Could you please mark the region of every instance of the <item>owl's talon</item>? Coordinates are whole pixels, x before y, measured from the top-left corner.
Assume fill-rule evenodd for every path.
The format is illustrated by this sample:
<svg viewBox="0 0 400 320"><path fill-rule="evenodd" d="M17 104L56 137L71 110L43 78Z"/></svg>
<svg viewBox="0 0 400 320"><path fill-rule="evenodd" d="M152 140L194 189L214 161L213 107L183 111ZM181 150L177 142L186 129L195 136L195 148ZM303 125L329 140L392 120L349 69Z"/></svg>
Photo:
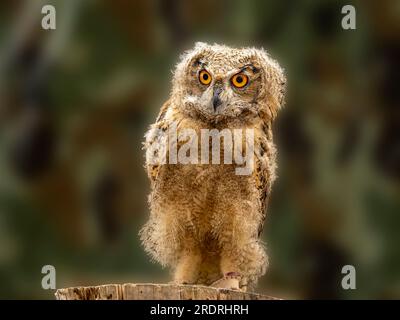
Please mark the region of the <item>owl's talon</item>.
<svg viewBox="0 0 400 320"><path fill-rule="evenodd" d="M235 278L240 280L241 276L241 274L237 272L229 272L225 274L225 278Z"/></svg>
<svg viewBox="0 0 400 320"><path fill-rule="evenodd" d="M176 285L192 285L196 284L196 281L184 280L177 279L170 281L169 284Z"/></svg>
<svg viewBox="0 0 400 320"><path fill-rule="evenodd" d="M228 289L236 290L240 290L239 282L241 277L240 273L236 272L228 272L220 279L212 283L211 286L214 287Z"/></svg>

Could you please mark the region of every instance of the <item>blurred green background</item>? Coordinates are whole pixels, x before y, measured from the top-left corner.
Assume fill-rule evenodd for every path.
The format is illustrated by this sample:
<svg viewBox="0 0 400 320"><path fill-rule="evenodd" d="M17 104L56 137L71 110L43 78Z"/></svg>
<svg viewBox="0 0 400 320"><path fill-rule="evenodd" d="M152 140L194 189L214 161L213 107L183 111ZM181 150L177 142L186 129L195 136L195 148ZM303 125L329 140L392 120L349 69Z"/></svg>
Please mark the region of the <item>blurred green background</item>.
<svg viewBox="0 0 400 320"><path fill-rule="evenodd" d="M285 68L288 79L287 105L276 121L274 131L279 153L279 177L273 191L263 237L268 246L271 265L269 272L260 281L258 291L285 298L379 298L400 298L400 188L400 111L399 107L400 59L400 1L310 1L177 0L127 1L120 0L106 1L0 1L0 299L54 299L54 291L41 289L41 266L48 264L56 266L58 287L125 282L169 282L169 272L150 262L138 240L138 231L148 216L146 200L149 186L143 167L144 155L141 146L144 132L169 94L172 70L181 52L193 46L195 41L217 42L235 46L263 46ZM57 30L44 31L41 27L41 7L45 4L55 5L57 12ZM343 30L341 9L344 4L354 4L357 14L357 30ZM343 290L341 268L348 264L354 265L357 272L357 290Z"/></svg>

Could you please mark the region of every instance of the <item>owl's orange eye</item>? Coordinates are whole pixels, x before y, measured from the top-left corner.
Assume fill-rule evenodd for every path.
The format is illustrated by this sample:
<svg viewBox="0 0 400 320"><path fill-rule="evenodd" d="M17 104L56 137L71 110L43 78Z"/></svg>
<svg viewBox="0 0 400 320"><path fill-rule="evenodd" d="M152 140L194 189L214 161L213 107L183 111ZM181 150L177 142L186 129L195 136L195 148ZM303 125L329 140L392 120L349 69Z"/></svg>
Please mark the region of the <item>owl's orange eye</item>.
<svg viewBox="0 0 400 320"><path fill-rule="evenodd" d="M249 79L248 78L247 76L241 73L235 75L231 78L231 82L235 87L239 88L242 88L247 84Z"/></svg>
<svg viewBox="0 0 400 320"><path fill-rule="evenodd" d="M212 80L211 76L206 70L202 70L201 72L200 70L199 76L199 80L202 84L206 85L210 84L211 80Z"/></svg>

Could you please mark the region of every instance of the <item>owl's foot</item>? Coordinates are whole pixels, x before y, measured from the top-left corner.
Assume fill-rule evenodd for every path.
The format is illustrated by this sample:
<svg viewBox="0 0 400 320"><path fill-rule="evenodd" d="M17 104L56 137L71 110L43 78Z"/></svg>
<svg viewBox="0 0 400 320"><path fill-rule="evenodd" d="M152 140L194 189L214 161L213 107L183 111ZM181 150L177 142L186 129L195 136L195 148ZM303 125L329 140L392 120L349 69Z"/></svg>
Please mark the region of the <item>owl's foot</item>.
<svg viewBox="0 0 400 320"><path fill-rule="evenodd" d="M220 279L212 283L210 286L220 288L236 290L241 290L239 286L240 281L241 277L240 273L234 272L228 272Z"/></svg>

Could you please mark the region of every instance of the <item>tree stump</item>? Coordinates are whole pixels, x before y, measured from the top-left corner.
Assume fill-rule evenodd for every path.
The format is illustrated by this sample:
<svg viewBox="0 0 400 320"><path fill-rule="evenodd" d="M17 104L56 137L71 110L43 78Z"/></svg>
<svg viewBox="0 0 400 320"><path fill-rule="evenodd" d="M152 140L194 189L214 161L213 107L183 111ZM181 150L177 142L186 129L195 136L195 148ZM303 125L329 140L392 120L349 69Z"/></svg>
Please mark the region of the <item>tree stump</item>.
<svg viewBox="0 0 400 320"><path fill-rule="evenodd" d="M153 284L150 283L136 284L127 283L129 284L114 284L86 287L75 287L58 289L55 294L57 300L280 300L269 296L255 293L243 292L233 290L216 288L198 285Z"/></svg>

